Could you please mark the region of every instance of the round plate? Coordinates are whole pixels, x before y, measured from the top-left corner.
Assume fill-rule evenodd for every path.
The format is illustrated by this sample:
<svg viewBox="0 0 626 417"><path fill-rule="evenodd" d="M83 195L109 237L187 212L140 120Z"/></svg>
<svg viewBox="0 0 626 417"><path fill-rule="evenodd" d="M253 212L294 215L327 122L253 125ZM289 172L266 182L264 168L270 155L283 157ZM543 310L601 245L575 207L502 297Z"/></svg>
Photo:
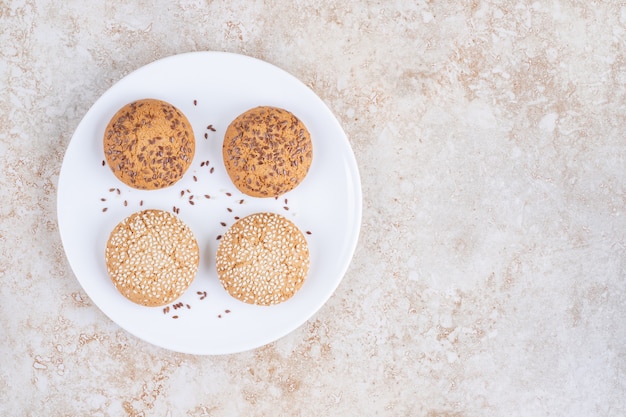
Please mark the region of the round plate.
<svg viewBox="0 0 626 417"><path fill-rule="evenodd" d="M217 52L195 52L165 58L138 69L118 82L97 100L78 126L66 151L59 179L57 208L61 239L70 264L79 282L96 305L117 324L132 334L150 343L174 351L195 354L225 354L249 350L277 340L300 326L319 310L335 290L347 270L357 243L361 220L361 184L355 158L346 136L337 120L321 99L295 77L268 63L241 55ZM104 253L107 239L115 225L133 212L148 208L172 211L191 227L199 243L201 254L199 271L192 285L178 300L164 307L150 308L134 304L118 293L107 274ZM290 219L305 233L310 249L311 265L308 277L300 291L288 301L271 307L249 305L232 298L221 286L215 270L215 257L220 237L238 217L261 211L280 213ZM178 183L165 189L153 191L136 190L120 183L105 162L102 140L105 127L116 111L129 102L144 98L162 99L179 108L190 119L196 138L196 152L191 167ZM242 112L260 105L279 106L294 113L309 129L313 144L313 161L308 174L296 189L278 198L253 198L240 193L231 182L224 168L221 151L225 131L230 122Z"/></svg>

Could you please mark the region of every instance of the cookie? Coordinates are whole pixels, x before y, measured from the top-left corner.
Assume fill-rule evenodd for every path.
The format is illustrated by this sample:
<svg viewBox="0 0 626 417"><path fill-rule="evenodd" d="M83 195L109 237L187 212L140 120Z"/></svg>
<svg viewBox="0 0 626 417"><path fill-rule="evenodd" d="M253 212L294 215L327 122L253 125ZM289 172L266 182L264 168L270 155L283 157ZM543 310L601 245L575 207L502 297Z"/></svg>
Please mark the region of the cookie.
<svg viewBox="0 0 626 417"><path fill-rule="evenodd" d="M292 297L302 286L309 272L310 259L307 241L296 225L281 215L270 213L256 213L243 218L234 223L222 238L217 252L216 265L218 275L222 285L231 296L246 303L266 306L281 303Z"/></svg>
<svg viewBox="0 0 626 417"><path fill-rule="evenodd" d="M159 210L144 210L130 215L117 225L111 233L106 246L105 255L107 271L113 283L119 292L133 302L146 306L160 306L170 303L182 295L194 279L199 265L199 248L193 233L187 225L171 213Z"/></svg>
<svg viewBox="0 0 626 417"><path fill-rule="evenodd" d="M289 111L275 107L261 106L246 111L231 122L226 131L222 148L223 158L226 170L233 183L241 192L254 197L275 197L290 191L300 184L307 174L312 162L312 143L309 131L299 119Z"/></svg>
<svg viewBox="0 0 626 417"><path fill-rule="evenodd" d="M172 185L181 179L191 164L195 151L195 138L191 125L184 114L174 106L164 101L153 99L143 99L127 104L115 114L106 127L103 141L105 158L116 177L125 184L136 189L149 190L161 189Z"/></svg>

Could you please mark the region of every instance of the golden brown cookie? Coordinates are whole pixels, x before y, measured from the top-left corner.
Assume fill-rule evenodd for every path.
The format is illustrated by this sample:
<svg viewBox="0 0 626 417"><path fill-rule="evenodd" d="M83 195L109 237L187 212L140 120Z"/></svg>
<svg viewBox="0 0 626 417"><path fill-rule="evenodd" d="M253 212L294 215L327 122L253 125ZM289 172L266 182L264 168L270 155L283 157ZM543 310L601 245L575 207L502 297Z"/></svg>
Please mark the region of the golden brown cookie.
<svg viewBox="0 0 626 417"><path fill-rule="evenodd" d="M286 110L274 107L262 106L246 111L231 122L226 131L222 148L224 164L232 181L241 192L254 197L274 197L290 191L300 184L307 174L312 161L312 144L309 132L303 123L294 115Z"/></svg>
<svg viewBox="0 0 626 417"><path fill-rule="evenodd" d="M283 302L292 297L302 286L307 276L310 262L308 245L304 236L294 223L280 215L271 213L256 213L239 220L231 226L221 240L217 253L216 266L218 275L223 286L231 296L246 303L266 306Z"/></svg>
<svg viewBox="0 0 626 417"><path fill-rule="evenodd" d="M161 189L172 185L182 178L193 160L195 149L195 140L193 130L185 115L174 106L164 101L153 99L143 99L125 105L111 119L104 133L104 153L108 164L117 178L130 187L146 190Z"/></svg>
<svg viewBox="0 0 626 417"><path fill-rule="evenodd" d="M108 273L115 286L125 297L134 302L146 306L159 306L168 304L182 295L194 279L199 266L199 250L197 242L190 228L178 218L171 213L159 210L144 210L130 215L117 225L111 233L106 246L105 257Z"/></svg>

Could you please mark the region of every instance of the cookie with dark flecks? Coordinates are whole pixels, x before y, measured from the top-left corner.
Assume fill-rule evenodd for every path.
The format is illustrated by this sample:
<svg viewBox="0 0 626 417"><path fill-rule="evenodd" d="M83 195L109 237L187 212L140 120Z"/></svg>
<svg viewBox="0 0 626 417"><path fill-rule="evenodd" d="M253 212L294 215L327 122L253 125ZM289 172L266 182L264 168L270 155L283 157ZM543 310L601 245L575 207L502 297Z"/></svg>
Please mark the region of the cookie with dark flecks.
<svg viewBox="0 0 626 417"><path fill-rule="evenodd" d="M225 168L234 185L243 193L256 197L275 197L292 190L299 185L306 176L311 165L313 153L311 136L304 123L289 111L277 107L261 106L249 110L235 118L228 127L225 134L222 151Z"/></svg>
<svg viewBox="0 0 626 417"><path fill-rule="evenodd" d="M199 249L198 244L190 228L176 216L168 212L159 210L144 210L132 214L119 223L110 234L105 251L105 260L108 273L114 285L120 293L133 302L146 306L161 306L176 300L185 292L196 276L199 264Z"/></svg>
<svg viewBox="0 0 626 417"><path fill-rule="evenodd" d="M143 99L129 103L116 112L105 129L103 143L106 161L116 177L125 184L136 189L149 190L161 189L172 185L181 179L191 164L195 151L195 139L192 127L185 115L173 105L162 100L150 99Z"/></svg>
<svg viewBox="0 0 626 417"><path fill-rule="evenodd" d="M223 236L217 251L216 268L221 284L231 296L246 303L267 306L284 302L289 299L300 290L308 274L310 262L310 256L307 242L303 234L295 224L283 216L272 213L256 213L243 218L234 223Z"/></svg>

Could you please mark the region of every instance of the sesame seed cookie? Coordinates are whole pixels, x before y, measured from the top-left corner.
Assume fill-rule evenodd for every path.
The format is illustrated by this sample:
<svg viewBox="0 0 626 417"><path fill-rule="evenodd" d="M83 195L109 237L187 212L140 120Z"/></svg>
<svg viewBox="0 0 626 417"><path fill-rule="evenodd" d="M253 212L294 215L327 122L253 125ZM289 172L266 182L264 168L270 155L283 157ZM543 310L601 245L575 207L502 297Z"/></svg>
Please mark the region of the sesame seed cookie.
<svg viewBox="0 0 626 417"><path fill-rule="evenodd" d="M106 246L105 255L107 270L112 281L120 293L133 302L150 307L168 304L182 295L194 279L199 265L199 246L190 228L178 218L169 212L158 210L144 210L130 215L117 225L111 233Z"/></svg>
<svg viewBox="0 0 626 417"><path fill-rule="evenodd" d="M222 148L223 158L226 170L233 183L242 192L253 197L275 197L290 191L300 184L307 174L312 161L312 143L309 131L299 119L289 111L275 107L261 106L249 110L240 115L231 122L226 131Z"/></svg>
<svg viewBox="0 0 626 417"><path fill-rule="evenodd" d="M292 297L302 286L307 276L310 263L308 244L304 236L295 224L281 215L270 213L256 213L243 218L234 223L222 238L217 252L216 265L218 275L222 285L231 296L246 303L266 306L281 303Z"/></svg>
<svg viewBox="0 0 626 417"><path fill-rule="evenodd" d="M105 157L115 176L125 184L131 187L144 190L161 189L172 185L181 179L191 164L195 151L195 137L190 123L181 111L169 103L154 99L142 99L128 104L121 108L113 117L106 128L103 141Z"/></svg>

